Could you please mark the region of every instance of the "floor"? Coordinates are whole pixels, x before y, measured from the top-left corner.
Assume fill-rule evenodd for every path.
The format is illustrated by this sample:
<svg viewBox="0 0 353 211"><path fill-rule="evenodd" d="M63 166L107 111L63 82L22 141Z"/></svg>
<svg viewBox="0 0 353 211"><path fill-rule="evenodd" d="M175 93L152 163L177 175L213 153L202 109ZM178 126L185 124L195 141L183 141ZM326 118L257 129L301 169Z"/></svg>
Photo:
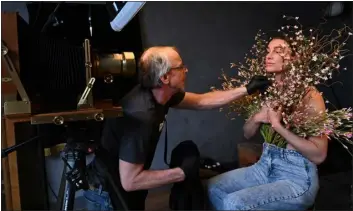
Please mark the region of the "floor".
<svg viewBox="0 0 353 211"><path fill-rule="evenodd" d="M352 171L347 172L342 172L321 177L320 180L320 189L315 206L317 210L352 210L352 204L353 196L351 192ZM150 191L146 201L146 211L169 211L169 198L170 188L163 188L165 189L154 190ZM76 197L75 206L79 210L83 210L78 207L81 207L84 200L82 196L77 198ZM4 195L2 191L2 210L4 210L5 204ZM55 204L51 204L53 209Z"/></svg>
<svg viewBox="0 0 353 211"><path fill-rule="evenodd" d="M169 201L169 192L170 194L169 187L168 189L164 189L150 192L147 197L145 207L146 205L146 211L166 211L170 210L168 205ZM82 197L84 196L80 196L75 199L74 209L76 210L83 211L85 206L85 199ZM55 203L51 203L51 209L55 209Z"/></svg>
<svg viewBox="0 0 353 211"><path fill-rule="evenodd" d="M146 206L146 211L166 211L170 210L169 207L169 196L170 190L168 189L164 190L162 190L149 193L148 197L147 198L145 206Z"/></svg>

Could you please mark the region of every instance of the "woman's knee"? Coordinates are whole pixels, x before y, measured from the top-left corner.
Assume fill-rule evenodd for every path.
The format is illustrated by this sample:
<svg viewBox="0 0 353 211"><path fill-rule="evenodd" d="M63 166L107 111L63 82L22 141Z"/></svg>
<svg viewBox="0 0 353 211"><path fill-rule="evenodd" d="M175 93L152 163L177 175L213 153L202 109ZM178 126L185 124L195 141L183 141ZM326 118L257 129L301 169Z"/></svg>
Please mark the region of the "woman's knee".
<svg viewBox="0 0 353 211"><path fill-rule="evenodd" d="M242 197L235 197L231 195L227 195L223 200L223 210L244 210L245 207L249 205L248 203L244 201Z"/></svg>
<svg viewBox="0 0 353 211"><path fill-rule="evenodd" d="M208 179L210 180L204 181L204 187L206 191L207 196L212 202L212 198L222 198L226 193L218 186L220 185L218 180L214 180Z"/></svg>
<svg viewBox="0 0 353 211"><path fill-rule="evenodd" d="M219 178L215 177L210 179L203 182L203 184L205 188L205 193L207 200L208 208L214 210L222 210L223 208L223 199L227 194L222 188L223 181Z"/></svg>
<svg viewBox="0 0 353 211"><path fill-rule="evenodd" d="M222 187L224 183L227 183L227 180L230 178L224 177L224 174L221 174L204 181L203 184L208 193L211 194L209 193L219 192Z"/></svg>

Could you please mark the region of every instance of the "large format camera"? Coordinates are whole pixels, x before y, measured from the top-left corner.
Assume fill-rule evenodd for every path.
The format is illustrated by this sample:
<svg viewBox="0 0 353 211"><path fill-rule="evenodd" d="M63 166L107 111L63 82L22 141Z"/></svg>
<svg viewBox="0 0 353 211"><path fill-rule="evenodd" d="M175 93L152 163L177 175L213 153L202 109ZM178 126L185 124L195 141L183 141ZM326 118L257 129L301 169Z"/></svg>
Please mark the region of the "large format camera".
<svg viewBox="0 0 353 211"><path fill-rule="evenodd" d="M5 43L2 43L2 47L6 66L10 71L12 80L6 83L13 81L18 89L21 101L9 101L5 100L4 111L5 115L22 114L34 114L60 112L77 110L81 111L89 109L100 109L103 111L90 115L82 115L78 114L66 116L60 115L56 116L52 119L49 115L43 116L33 117L32 124L40 124L52 122L56 124L62 124L66 118L71 121L95 119L96 120L102 120L106 114L111 117L115 115L111 111L116 105L116 101L125 94L124 85L126 85L126 81L132 80L136 75L136 69L135 56L133 52L113 53L104 53L96 52L92 49L89 39L85 40L82 47L72 46L62 41L54 40L50 38L42 37L40 39L29 36L30 41L27 44L28 49L24 48L20 49L20 54L24 52L24 61L19 63L22 72L19 78L17 72L9 54L9 50ZM110 109L110 113L104 112L108 109ZM121 111L115 109L118 113Z"/></svg>
<svg viewBox="0 0 353 211"><path fill-rule="evenodd" d="M64 33L68 34L75 26L67 22L76 22L78 29L82 23L74 19L61 21L63 26L54 28L50 20L46 25L52 26L51 33L37 33L19 16L14 13L3 13L4 22L11 27L3 27L2 38L2 65L3 109L5 115L32 115L31 124L55 123L59 125L66 121L90 120L92 119L100 121L107 117L114 117L122 115L118 104L119 100L137 83L137 77L136 58L140 52L123 51L116 45L109 48L98 48L92 44L92 38L88 36L85 39L82 35L80 44L71 40L57 34ZM120 30L136 13L142 6L138 4L131 3L132 7L126 3L110 2L106 8L118 8L120 4L120 10L125 7L131 15L119 17L117 12L115 15L108 9L111 19L110 25ZM125 29L125 37L129 34L136 34L136 29ZM51 14L50 19L57 21L60 17L60 13ZM113 43L120 42L122 45L125 41L117 36ZM90 21L89 26L92 35L92 26ZM104 39L104 37L99 37L95 39ZM69 16L62 12L64 17ZM77 13L78 19L81 15ZM111 33L118 33L111 30ZM56 7L54 11L59 11Z"/></svg>

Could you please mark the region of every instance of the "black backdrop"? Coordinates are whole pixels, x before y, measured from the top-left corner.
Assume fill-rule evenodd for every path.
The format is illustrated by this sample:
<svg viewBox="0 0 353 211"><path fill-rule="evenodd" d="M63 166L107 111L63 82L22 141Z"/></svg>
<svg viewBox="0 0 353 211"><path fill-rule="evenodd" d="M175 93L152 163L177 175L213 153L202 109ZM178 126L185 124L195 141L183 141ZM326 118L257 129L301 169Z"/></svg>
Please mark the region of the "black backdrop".
<svg viewBox="0 0 353 211"><path fill-rule="evenodd" d="M185 64L189 66L189 71L185 90L200 93L209 91L210 86L220 86L219 76L222 68L230 73L229 62L242 61L244 55L251 47L257 30L261 29L265 31L278 29L284 22L282 15L297 16L304 27L312 27L322 23L324 11L328 3L317 2L205 2L149 2L143 9L140 16L142 33L143 45L147 47L155 45L174 45L179 48ZM170 123L169 134L170 134L171 148L184 139L192 139L196 141L200 148L202 154L223 161L237 161L236 144L242 140L242 126L245 122L240 118L230 122L223 114L216 111L185 111L171 110L168 119ZM349 107L353 105L353 88L352 57L342 60L341 67L347 66L347 70L336 75L332 82L341 81L343 85L337 83L330 87L320 86L319 90L323 92L325 97L337 108L344 107ZM326 32L344 25L352 26L352 13L348 11L344 16L328 19L323 28ZM350 158L341 146L337 146L338 153L337 162L329 168L350 168ZM162 156L164 147L161 140L153 163L156 169L164 166ZM352 39L346 44L352 49ZM332 110L331 105L326 105Z"/></svg>

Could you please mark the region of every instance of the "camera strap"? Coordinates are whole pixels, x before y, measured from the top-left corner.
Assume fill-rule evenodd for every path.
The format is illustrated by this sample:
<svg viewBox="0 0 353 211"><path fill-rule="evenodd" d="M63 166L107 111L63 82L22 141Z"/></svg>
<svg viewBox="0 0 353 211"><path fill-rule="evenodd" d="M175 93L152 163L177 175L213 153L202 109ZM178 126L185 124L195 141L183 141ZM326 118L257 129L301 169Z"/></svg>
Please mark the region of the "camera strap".
<svg viewBox="0 0 353 211"><path fill-rule="evenodd" d="M167 129L168 131L167 127L168 129L167 125L167 121L165 117L164 121L165 127L165 139L164 154L164 161L167 166L170 167L170 164L168 164L167 160L168 144L168 140Z"/></svg>

